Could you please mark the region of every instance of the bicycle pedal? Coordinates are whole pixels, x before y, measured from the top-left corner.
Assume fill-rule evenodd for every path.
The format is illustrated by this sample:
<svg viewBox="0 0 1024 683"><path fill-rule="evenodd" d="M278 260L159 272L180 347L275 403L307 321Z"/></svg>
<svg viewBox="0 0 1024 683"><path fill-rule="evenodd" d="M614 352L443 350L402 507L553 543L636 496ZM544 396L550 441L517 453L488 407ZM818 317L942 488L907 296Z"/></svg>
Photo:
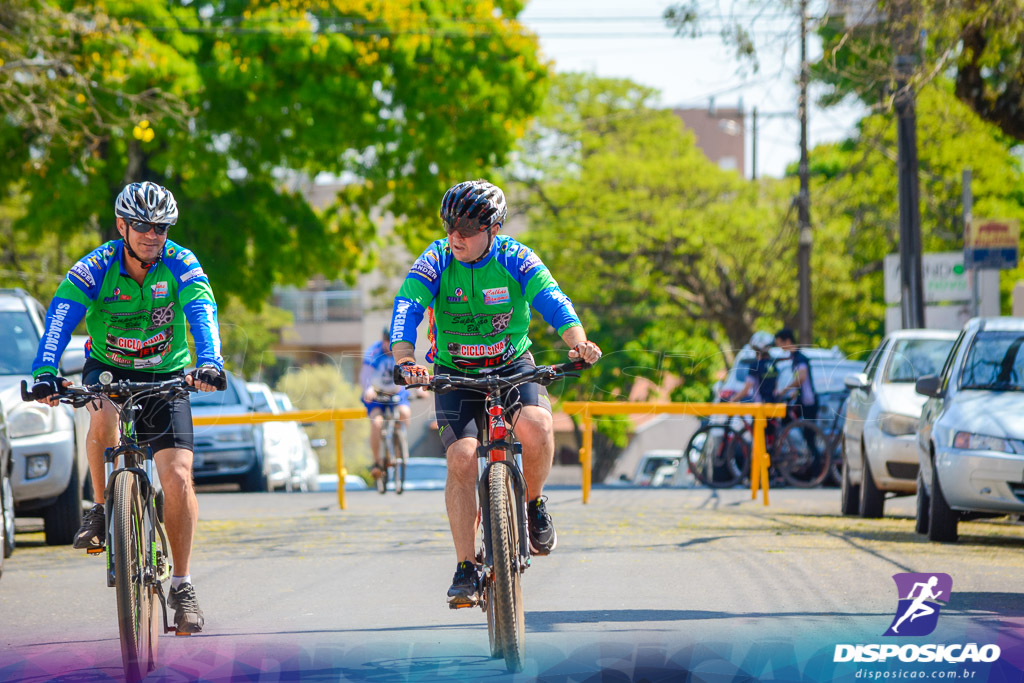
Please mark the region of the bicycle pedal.
<svg viewBox="0 0 1024 683"><path fill-rule="evenodd" d="M184 632L175 630L175 636L189 636L193 635L192 633L188 632Z"/></svg>
<svg viewBox="0 0 1024 683"><path fill-rule="evenodd" d="M449 602L448 605L450 609L457 609L470 608L476 606L476 603L468 602Z"/></svg>
<svg viewBox="0 0 1024 683"><path fill-rule="evenodd" d="M98 548L90 548L86 549L87 554L92 555L103 553L105 551L105 547Z"/></svg>

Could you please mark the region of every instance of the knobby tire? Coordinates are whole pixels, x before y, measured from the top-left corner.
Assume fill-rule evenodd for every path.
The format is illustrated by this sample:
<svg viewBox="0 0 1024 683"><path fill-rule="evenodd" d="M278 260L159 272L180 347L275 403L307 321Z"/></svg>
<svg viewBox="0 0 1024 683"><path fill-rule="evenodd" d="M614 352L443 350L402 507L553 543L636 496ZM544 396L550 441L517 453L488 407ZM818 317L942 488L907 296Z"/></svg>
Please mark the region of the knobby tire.
<svg viewBox="0 0 1024 683"><path fill-rule="evenodd" d="M122 659L127 681L134 683L141 680L149 670L151 660L155 660L155 653L150 653L152 638L152 593L145 584L143 573L145 565L145 540L142 528L143 514L143 504L136 476L129 472L122 472L115 480L113 491L114 498L113 515L113 546L116 596Z"/></svg>
<svg viewBox="0 0 1024 683"><path fill-rule="evenodd" d="M491 536L493 563L493 595L487 596L494 601L494 614L497 627L496 632L501 637L501 650L509 672L514 673L521 671L524 665L524 655L525 623L520 574L518 568L519 544L519 511L508 466L495 464L490 467L488 485L490 502Z"/></svg>

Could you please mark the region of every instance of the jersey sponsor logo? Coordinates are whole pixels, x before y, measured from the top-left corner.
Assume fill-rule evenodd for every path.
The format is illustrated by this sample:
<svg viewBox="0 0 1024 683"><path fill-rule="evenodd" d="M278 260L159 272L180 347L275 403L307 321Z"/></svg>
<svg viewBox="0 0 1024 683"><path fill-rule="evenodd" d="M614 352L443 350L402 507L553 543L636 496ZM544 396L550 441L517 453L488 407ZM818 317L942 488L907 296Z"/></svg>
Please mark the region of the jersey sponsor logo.
<svg viewBox="0 0 1024 683"><path fill-rule="evenodd" d="M439 259L436 253L432 251L429 251L424 254L425 258L433 261L439 263Z"/></svg>
<svg viewBox="0 0 1024 683"><path fill-rule="evenodd" d="M156 299L159 298L166 298L168 295L168 285L166 281L162 281L155 284L151 285L152 298Z"/></svg>
<svg viewBox="0 0 1024 683"><path fill-rule="evenodd" d="M517 257L521 259L526 257L526 256L529 252L530 251L528 247L524 246L522 246L519 251L517 255Z"/></svg>
<svg viewBox="0 0 1024 683"><path fill-rule="evenodd" d="M142 340L122 337L116 337L108 333L107 338L107 346L119 349L136 354L142 349L143 345Z"/></svg>
<svg viewBox="0 0 1024 683"><path fill-rule="evenodd" d="M496 305L510 302L509 292L507 287L500 287L496 288L491 288L482 290L485 305Z"/></svg>
<svg viewBox="0 0 1024 683"><path fill-rule="evenodd" d="M489 337L497 335L503 332L508 328L515 310L513 308L507 312L492 314L455 313L448 311L443 312L447 318L444 324L464 327L465 331L454 329L444 329L444 333L456 336L478 336Z"/></svg>
<svg viewBox="0 0 1024 683"><path fill-rule="evenodd" d="M44 352L42 357L43 363L51 365L56 365L57 361L56 353L58 349L59 343L64 327L65 318L71 307L67 302L62 302L57 304L52 318L44 336Z"/></svg>
<svg viewBox="0 0 1024 683"><path fill-rule="evenodd" d="M69 270L69 277L73 275L74 276L83 283L90 287L95 287L95 281L91 272L87 264L83 261L79 261Z"/></svg>
<svg viewBox="0 0 1024 683"><path fill-rule="evenodd" d="M431 282L435 281L438 277L437 271L425 258L419 258L413 265L411 269L411 273L416 273L422 276Z"/></svg>
<svg viewBox="0 0 1024 683"><path fill-rule="evenodd" d="M148 329L154 329L161 326L166 325L172 322L174 317L173 309L174 303L173 301L165 306L153 309L150 314L151 322L151 327Z"/></svg>
<svg viewBox="0 0 1024 683"><path fill-rule="evenodd" d="M113 303L123 301L131 301L131 295L122 293L119 287L116 287L111 296L105 297L104 296L103 303Z"/></svg>
<svg viewBox="0 0 1024 683"><path fill-rule="evenodd" d="M507 351L511 336L507 334L505 338L493 344L461 344L457 342L452 342L448 344L448 351L454 357L470 358L499 357Z"/></svg>
<svg viewBox="0 0 1024 683"><path fill-rule="evenodd" d="M136 359L133 362L133 368L138 369L152 367L160 365L163 361L163 355L159 355L148 358Z"/></svg>
<svg viewBox="0 0 1024 683"><path fill-rule="evenodd" d="M198 267L190 270L186 272L180 277L180 281L184 283L205 275L204 271L202 267Z"/></svg>
<svg viewBox="0 0 1024 683"><path fill-rule="evenodd" d="M395 311L391 327L391 339L392 343L400 341L404 338L404 329L411 302L405 300L396 302Z"/></svg>
<svg viewBox="0 0 1024 683"><path fill-rule="evenodd" d="M538 266L541 262L539 257L535 253L531 253L527 259L520 265L519 272L522 274L528 273L529 271Z"/></svg>
<svg viewBox="0 0 1024 683"><path fill-rule="evenodd" d="M454 290L454 296L446 296L446 301L449 303L464 303L468 301L468 297L467 297L461 287Z"/></svg>
<svg viewBox="0 0 1024 683"><path fill-rule="evenodd" d="M130 359L112 352L113 351L108 351L104 354L106 358L116 364L122 366L129 366L132 364L132 360Z"/></svg>

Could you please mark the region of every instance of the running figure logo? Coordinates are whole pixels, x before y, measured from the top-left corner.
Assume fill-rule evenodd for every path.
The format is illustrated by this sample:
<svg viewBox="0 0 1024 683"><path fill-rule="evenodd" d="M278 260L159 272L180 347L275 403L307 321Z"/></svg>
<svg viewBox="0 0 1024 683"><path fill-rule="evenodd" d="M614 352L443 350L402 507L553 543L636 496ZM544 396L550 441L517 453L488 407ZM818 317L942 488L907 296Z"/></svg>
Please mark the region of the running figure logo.
<svg viewBox="0 0 1024 683"><path fill-rule="evenodd" d="M933 601L949 602L953 579L946 573L901 573L893 576L898 588L899 602L896 614L890 627L883 636L921 636L930 634L936 627L941 605Z"/></svg>

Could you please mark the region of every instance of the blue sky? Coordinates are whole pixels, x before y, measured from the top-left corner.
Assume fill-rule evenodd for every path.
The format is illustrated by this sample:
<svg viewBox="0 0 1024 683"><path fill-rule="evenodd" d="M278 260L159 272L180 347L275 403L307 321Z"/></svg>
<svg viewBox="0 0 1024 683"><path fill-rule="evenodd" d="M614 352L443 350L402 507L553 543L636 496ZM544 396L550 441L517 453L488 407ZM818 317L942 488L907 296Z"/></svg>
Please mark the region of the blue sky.
<svg viewBox="0 0 1024 683"><path fill-rule="evenodd" d="M799 65L798 17L775 9L755 18L755 3L744 0L701 0L709 28L703 38L676 38L660 17L672 0L530 0L519 19L539 36L544 57L554 62L557 71L583 71L601 76L626 78L659 89L665 107L706 108L711 95L722 108L742 105L747 112L755 105L761 114L778 112L786 115L760 118L758 128L758 175L781 176L787 164L798 160L799 127L795 116L797 95L796 79ZM856 105L834 107L824 111L812 104L816 94L812 88L809 116L810 145L847 138L864 110ZM731 15L740 19L752 28L762 65L757 73L740 73L740 66L730 49L718 38L716 29ZM748 123L745 176L751 173L751 131ZM820 46L812 34L808 44L811 61L821 55ZM825 3L812 0L810 15L821 15ZM761 7L778 5L758 2Z"/></svg>

